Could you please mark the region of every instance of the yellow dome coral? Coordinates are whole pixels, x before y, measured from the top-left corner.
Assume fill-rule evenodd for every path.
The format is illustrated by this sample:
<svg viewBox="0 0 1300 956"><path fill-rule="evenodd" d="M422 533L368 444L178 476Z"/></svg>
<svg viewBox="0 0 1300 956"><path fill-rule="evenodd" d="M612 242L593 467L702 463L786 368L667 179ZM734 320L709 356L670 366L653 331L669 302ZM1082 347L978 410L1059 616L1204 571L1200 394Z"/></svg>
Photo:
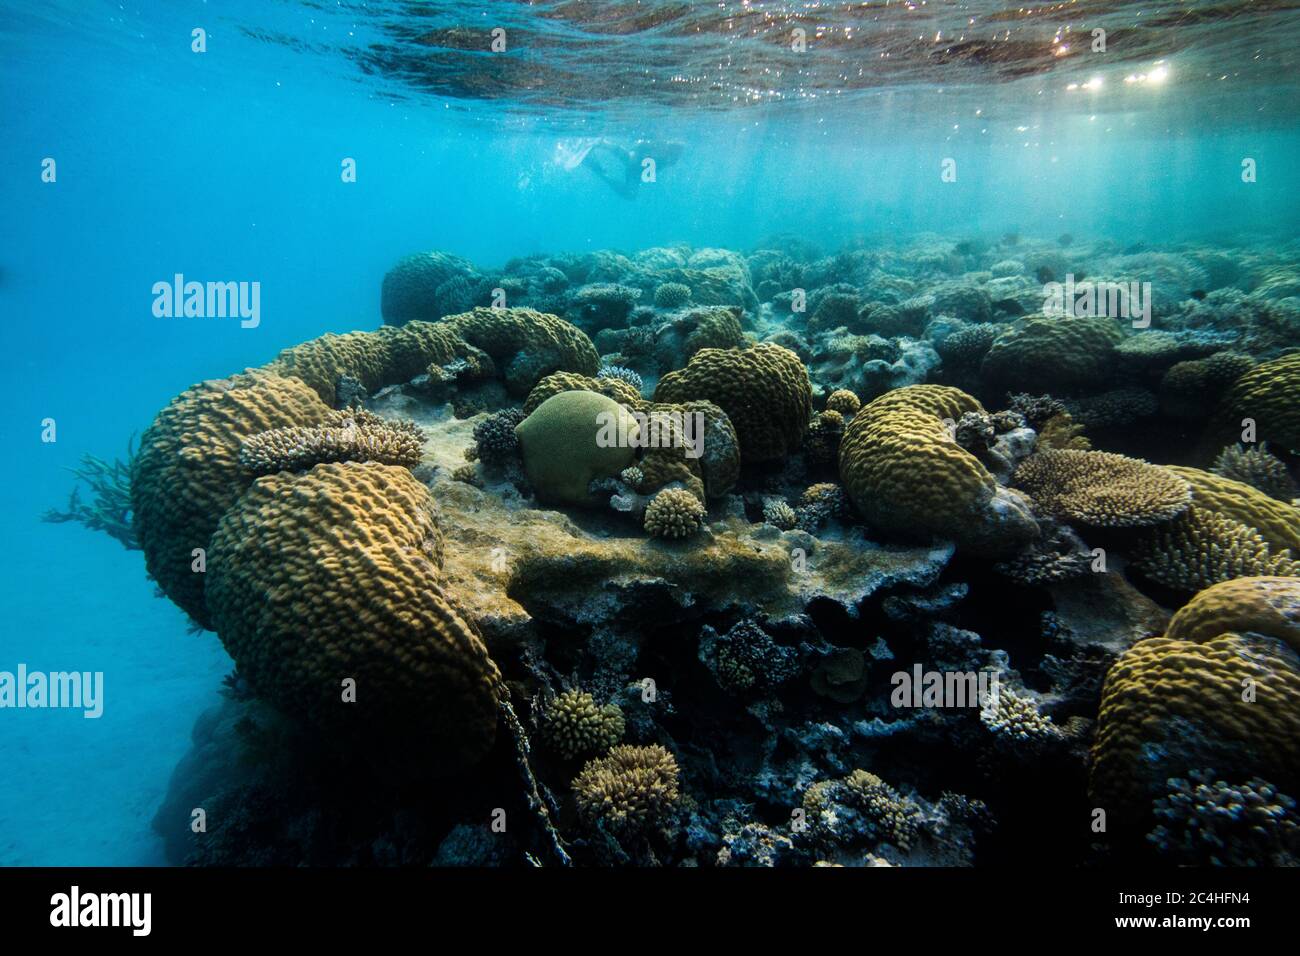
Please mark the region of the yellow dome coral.
<svg viewBox="0 0 1300 956"><path fill-rule="evenodd" d="M1037 527L1023 498L1002 488L978 460L953 440L954 422L966 411L983 411L980 403L960 390L944 386L920 385L893 390L865 405L849 423L840 445L838 470L853 507L873 526L903 535L928 534L950 539L971 550L990 553L1011 549L1037 535Z"/></svg>
<svg viewBox="0 0 1300 956"><path fill-rule="evenodd" d="M1150 810L1150 800L1163 794L1164 781L1210 765L1219 773L1245 777L1256 775L1289 787L1300 770L1300 657L1273 638L1227 631L1211 636L1202 628L1203 641L1191 641L1168 636L1138 641L1113 664L1104 682L1089 790L1099 806L1136 822Z"/></svg>
<svg viewBox="0 0 1300 956"><path fill-rule="evenodd" d="M1099 527L1130 527L1156 524L1170 520L1185 511L1191 500L1190 485L1170 470L1141 460L1104 452L1050 449L1032 455L1017 468L1012 482L1033 498L1036 509L1047 516Z"/></svg>
<svg viewBox="0 0 1300 956"><path fill-rule="evenodd" d="M1167 637L1200 643L1225 632L1251 632L1269 635L1300 651L1300 576L1258 576L1241 578L1217 584L1200 592L1173 616L1167 630Z"/></svg>
<svg viewBox="0 0 1300 956"><path fill-rule="evenodd" d="M207 599L218 634L245 679L259 695L337 738L365 741L367 752L401 765L419 764L426 771L447 772L472 764L486 753L495 737L500 677L480 638L440 585L441 542L427 489L404 468L371 463L321 463L304 474L281 473L258 479L221 520L212 540ZM355 701L344 698L347 680L355 681Z"/></svg>
<svg viewBox="0 0 1300 956"><path fill-rule="evenodd" d="M645 404L638 390L625 380L614 378L598 378L571 372L560 371L547 375L529 392L523 406L523 413L528 416L549 398L566 391L585 391L599 393L623 405L630 410L636 410Z"/></svg>
<svg viewBox="0 0 1300 956"><path fill-rule="evenodd" d="M1053 317L1033 316L1020 321L999 334L983 359L980 376L993 386L1013 386L1035 392L1067 390L1074 387L1095 386L1112 372L1116 356L1116 347L1123 338L1116 319L1095 317Z"/></svg>
<svg viewBox="0 0 1300 956"><path fill-rule="evenodd" d="M331 411L306 384L296 379L253 370L221 380L212 380L193 386L171 400L145 432L133 464L130 488L134 519L148 571L168 597L205 628L211 626L204 599L205 574L195 570L195 549L206 549L222 514L233 504L253 477L239 462L241 443L246 437L280 427L324 423Z"/></svg>
<svg viewBox="0 0 1300 956"><path fill-rule="evenodd" d="M1295 453L1300 453L1300 352L1293 353L1262 363L1237 378L1225 396L1219 417L1237 427L1243 417L1255 420L1259 437L1273 442Z"/></svg>
<svg viewBox="0 0 1300 956"><path fill-rule="evenodd" d="M1250 485L1195 468L1179 466L1166 466L1168 470L1181 477L1191 485L1194 505L1233 519L1257 530L1275 553L1287 548L1294 555L1300 555L1300 509L1272 498Z"/></svg>
<svg viewBox="0 0 1300 956"><path fill-rule="evenodd" d="M769 461L784 458L799 447L811 414L811 388L806 369L795 353L778 345L762 343L746 349L723 349L705 348L696 353L684 369L668 373L659 382L653 399L661 403L683 403L701 400L711 402L727 414L738 436L742 461L747 463Z"/></svg>
<svg viewBox="0 0 1300 956"><path fill-rule="evenodd" d="M477 307L470 312L446 317L443 322L466 342L485 352L501 365L507 387L515 395L526 395L544 377L556 371L568 371L594 377L599 368L599 356L593 343L578 327L556 316L524 308L493 309Z"/></svg>
<svg viewBox="0 0 1300 956"><path fill-rule="evenodd" d="M628 834L646 831L664 818L679 798L678 782L679 770L674 756L660 745L642 746L623 745L614 747L606 757L589 762L572 782L579 811L586 822L603 824L615 833Z"/></svg>

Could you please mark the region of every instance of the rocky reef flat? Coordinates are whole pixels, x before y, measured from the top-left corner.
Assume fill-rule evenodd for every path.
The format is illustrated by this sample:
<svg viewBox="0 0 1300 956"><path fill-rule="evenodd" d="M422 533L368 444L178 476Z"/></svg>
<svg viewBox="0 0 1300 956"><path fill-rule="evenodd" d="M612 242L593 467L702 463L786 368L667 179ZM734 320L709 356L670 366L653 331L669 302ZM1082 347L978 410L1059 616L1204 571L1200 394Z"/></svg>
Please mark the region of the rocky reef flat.
<svg viewBox="0 0 1300 956"><path fill-rule="evenodd" d="M965 240L933 236L824 251L797 237L770 237L746 251L676 247L527 257L490 270L437 250L404 257L381 281L381 327L308 340L261 367L186 388L160 413L127 464L96 469L95 500L67 513L140 549L159 589L223 644L235 663L224 702L202 719L155 822L173 862L206 864L815 866L1295 864L1300 845L1294 796L1300 788L1300 244L1143 245L1009 235Z"/></svg>

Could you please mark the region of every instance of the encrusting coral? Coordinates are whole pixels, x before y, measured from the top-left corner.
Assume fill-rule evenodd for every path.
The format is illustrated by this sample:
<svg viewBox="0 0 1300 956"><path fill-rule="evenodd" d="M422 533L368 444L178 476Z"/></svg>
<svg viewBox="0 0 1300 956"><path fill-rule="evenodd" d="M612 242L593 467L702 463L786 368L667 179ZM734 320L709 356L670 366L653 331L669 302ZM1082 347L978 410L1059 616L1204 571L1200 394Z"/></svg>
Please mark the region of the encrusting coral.
<svg viewBox="0 0 1300 956"><path fill-rule="evenodd" d="M301 471L320 463L343 461L370 461L413 468L419 464L422 453L423 437L418 426L408 421L392 421L358 408L332 412L322 424L313 426L290 426L273 429L245 438L241 446L239 458L241 465L254 474L263 475L281 471Z"/></svg>
<svg viewBox="0 0 1300 956"><path fill-rule="evenodd" d="M500 677L478 634L439 582L443 547L427 489L404 468L373 463L321 463L302 475L283 472L258 479L222 518L212 539L207 598L216 631L242 674L259 695L337 738L365 740L369 751L404 766L417 765L426 773L449 772L475 763L491 747L496 731Z"/></svg>
<svg viewBox="0 0 1300 956"><path fill-rule="evenodd" d="M570 690L556 696L547 708L542 727L546 744L562 758L568 759L605 753L623 737L625 723L621 709L615 704L598 705L591 694L576 690Z"/></svg>
<svg viewBox="0 0 1300 956"><path fill-rule="evenodd" d="M1169 470L1140 460L1106 452L1052 449L1034 454L1021 463L1014 475L1014 483L1031 497L1037 510L1047 516L1097 527L1130 527L1156 524L1170 520L1185 511L1191 500L1191 490L1187 482Z"/></svg>
<svg viewBox="0 0 1300 956"><path fill-rule="evenodd" d="M633 835L645 832L664 821L679 799L679 769L674 755L660 745L641 746L621 745L613 747L605 757L589 762L573 781L573 788L580 816L590 824L604 826L617 835Z"/></svg>

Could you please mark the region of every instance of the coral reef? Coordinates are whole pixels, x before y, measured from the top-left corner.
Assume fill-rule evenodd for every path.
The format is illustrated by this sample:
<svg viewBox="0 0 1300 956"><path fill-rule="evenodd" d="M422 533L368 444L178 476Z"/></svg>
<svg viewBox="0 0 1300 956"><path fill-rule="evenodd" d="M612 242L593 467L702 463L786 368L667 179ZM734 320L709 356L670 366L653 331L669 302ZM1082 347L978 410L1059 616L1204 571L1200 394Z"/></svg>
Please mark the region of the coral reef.
<svg viewBox="0 0 1300 956"><path fill-rule="evenodd" d="M1015 472L1014 483L1031 497L1037 510L1048 516L1096 527L1131 527L1157 524L1171 520L1186 510L1193 494L1187 482L1168 470L1140 460L1103 452L1053 449L1039 452L1025 460Z"/></svg>

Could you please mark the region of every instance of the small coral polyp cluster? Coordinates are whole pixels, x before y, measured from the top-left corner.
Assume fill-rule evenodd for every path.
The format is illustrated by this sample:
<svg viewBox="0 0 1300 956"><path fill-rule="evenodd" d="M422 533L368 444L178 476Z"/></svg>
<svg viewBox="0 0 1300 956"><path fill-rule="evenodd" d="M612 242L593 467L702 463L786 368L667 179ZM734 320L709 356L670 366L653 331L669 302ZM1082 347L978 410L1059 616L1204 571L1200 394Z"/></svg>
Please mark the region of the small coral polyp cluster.
<svg viewBox="0 0 1300 956"><path fill-rule="evenodd" d="M1297 265L1276 249L1147 251L1007 238L820 251L783 237L746 252L682 247L522 258L493 271L436 251L402 259L382 282L383 327L318 338L287 349L267 365L189 387L157 415L130 467L131 531L160 590L228 649L245 692L226 701L195 741L228 775L178 779L158 819L175 859L193 862L678 865L967 865L1052 854L1065 865L1295 861L1300 761L1300 511L1293 497L1300 438L1300 304L1275 277ZM1043 283L1068 274L1152 282L1150 323L1044 312ZM981 675L997 684L991 700L954 704L941 689ZM193 805L211 806L208 833L187 833ZM938 696L896 692L900 680L937 681ZM363 801L345 780L360 767L372 785Z"/></svg>

